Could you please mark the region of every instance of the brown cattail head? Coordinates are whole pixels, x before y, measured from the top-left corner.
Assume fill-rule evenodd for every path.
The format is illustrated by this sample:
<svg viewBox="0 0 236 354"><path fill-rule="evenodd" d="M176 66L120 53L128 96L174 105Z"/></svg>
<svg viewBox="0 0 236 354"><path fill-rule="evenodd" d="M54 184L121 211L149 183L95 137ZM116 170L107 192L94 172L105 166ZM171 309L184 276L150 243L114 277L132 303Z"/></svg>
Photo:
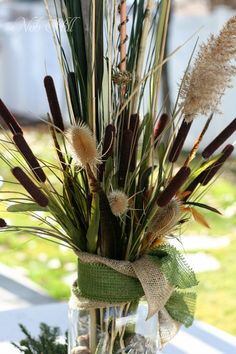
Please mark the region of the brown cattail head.
<svg viewBox="0 0 236 354"><path fill-rule="evenodd" d="M122 248L120 244L120 237L121 233L120 230L120 226L118 220L112 212L107 196L101 188L99 192L98 191L99 197L100 219L100 228L101 232L100 241L100 248L101 256L107 257L113 259L120 259Z"/></svg>
<svg viewBox="0 0 236 354"><path fill-rule="evenodd" d="M181 187L185 182L189 176L191 172L191 170L189 167L183 166L172 179L168 185L164 190L159 196L157 200L157 204L159 207L163 207L167 205L179 190Z"/></svg>
<svg viewBox="0 0 236 354"><path fill-rule="evenodd" d="M48 205L48 199L41 191L32 181L20 167L16 167L12 169L12 172L14 176L21 184L31 196L35 201L35 202L39 204L40 206L45 207Z"/></svg>
<svg viewBox="0 0 236 354"><path fill-rule="evenodd" d="M59 104L55 87L53 79L51 76L46 76L44 79L44 85L45 87L48 100L51 113L55 127L58 128L59 131L64 131L64 125L62 116Z"/></svg>
<svg viewBox="0 0 236 354"><path fill-rule="evenodd" d="M105 132L105 134L104 139L102 153L102 159L103 163L100 165L99 172L99 179L102 180L103 175L105 168L105 164L108 158L112 155L113 151L115 136L115 131L116 133L115 126L111 124L110 124L106 127Z"/></svg>
<svg viewBox="0 0 236 354"><path fill-rule="evenodd" d="M3 228L7 226L7 225L6 221L2 218L0 218L0 228Z"/></svg>
<svg viewBox="0 0 236 354"><path fill-rule="evenodd" d="M20 126L13 115L11 114L1 99L0 100L0 115L3 119L4 121L7 125L13 134L20 133L18 134L23 134L23 132Z"/></svg>
<svg viewBox="0 0 236 354"><path fill-rule="evenodd" d="M184 192L185 194L185 192L189 192L189 194L185 195L182 200L183 201L187 201L192 194L195 190L199 184L200 182L200 175L196 177L186 188Z"/></svg>
<svg viewBox="0 0 236 354"><path fill-rule="evenodd" d="M133 138L131 150L132 157L131 155L130 170L132 172L134 172L136 167L137 153L138 143L138 139L139 121L139 115L137 114L132 114L130 118L130 123L129 128L133 133Z"/></svg>
<svg viewBox="0 0 236 354"><path fill-rule="evenodd" d="M88 165L94 167L100 163L100 154L98 150L96 145L96 141L90 129L83 123L79 123L79 124L68 129L66 136L69 143L70 152L74 158L78 165L84 168Z"/></svg>
<svg viewBox="0 0 236 354"><path fill-rule="evenodd" d="M192 122L187 123L184 119L179 129L176 137L174 141L171 149L169 155L169 162L173 162L172 163L176 162L181 152L185 141L192 124Z"/></svg>
<svg viewBox="0 0 236 354"><path fill-rule="evenodd" d="M127 212L129 203L127 195L123 192L119 190L115 190L109 194L108 197L108 198L112 212L115 216L120 216Z"/></svg>
<svg viewBox="0 0 236 354"><path fill-rule="evenodd" d="M43 170L39 164L35 156L24 138L23 135L22 135L18 133L13 136L13 139L20 152L21 152L25 160L28 164L34 174L39 181L44 182L46 181L46 176Z"/></svg>
<svg viewBox="0 0 236 354"><path fill-rule="evenodd" d="M110 124L106 127L105 132L104 141L103 145L102 156L103 161L105 161L112 155L113 151L114 142L115 138L115 126L111 124Z"/></svg>
<svg viewBox="0 0 236 354"><path fill-rule="evenodd" d="M204 159L208 159L226 140L236 131L236 117L217 137L203 150L202 155Z"/></svg>
<svg viewBox="0 0 236 354"><path fill-rule="evenodd" d="M234 146L230 144L229 144L223 149L222 154L217 161L210 166L203 172L201 173L199 177L200 183L204 186L206 186L212 179L220 169L225 162L230 156L234 150Z"/></svg>
<svg viewBox="0 0 236 354"><path fill-rule="evenodd" d="M129 164L131 160L131 151L133 139L133 133L132 131L128 129L129 130L125 130L123 134L121 148L120 159L118 175L118 183L119 187L124 187L126 176L129 170Z"/></svg>
<svg viewBox="0 0 236 354"><path fill-rule="evenodd" d="M155 148L160 140L162 134L164 130L167 126L170 120L169 114L163 113L157 121L154 128L154 138Z"/></svg>

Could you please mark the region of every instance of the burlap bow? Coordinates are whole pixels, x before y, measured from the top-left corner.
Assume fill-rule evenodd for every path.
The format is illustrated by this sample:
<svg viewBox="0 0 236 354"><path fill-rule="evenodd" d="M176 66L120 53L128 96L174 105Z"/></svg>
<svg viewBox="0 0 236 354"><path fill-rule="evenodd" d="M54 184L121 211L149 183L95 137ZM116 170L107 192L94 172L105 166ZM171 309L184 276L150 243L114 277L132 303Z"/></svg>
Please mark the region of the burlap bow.
<svg viewBox="0 0 236 354"><path fill-rule="evenodd" d="M74 289L74 293L76 296L77 306L87 308L101 308L109 306L119 306L138 299L145 295L148 305L148 314L147 319L158 313L159 317L159 327L161 343L163 344L169 341L177 332L182 322L187 326L192 324L195 301L195 296L192 292L184 293L178 291L178 289L185 289L196 285L197 283L195 276L191 269L188 267L183 258L175 248L170 246L163 246L157 251L151 254L144 255L139 259L133 262L125 261L118 261L83 252L78 252L79 265L78 272L78 281Z"/></svg>

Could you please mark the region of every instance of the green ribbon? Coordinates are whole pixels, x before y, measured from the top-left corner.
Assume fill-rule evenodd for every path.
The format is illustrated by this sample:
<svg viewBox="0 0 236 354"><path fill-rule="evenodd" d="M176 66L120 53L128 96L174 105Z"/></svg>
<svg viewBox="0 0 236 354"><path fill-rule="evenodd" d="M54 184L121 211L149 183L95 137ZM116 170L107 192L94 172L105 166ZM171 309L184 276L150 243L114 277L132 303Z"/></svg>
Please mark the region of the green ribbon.
<svg viewBox="0 0 236 354"><path fill-rule="evenodd" d="M133 278L118 272L112 269L105 265L94 263L83 263L78 259L78 277L77 281L79 290L81 296L87 298L91 300L112 303L123 303L132 301L137 300L143 296L144 292L142 286L137 278Z"/></svg>
<svg viewBox="0 0 236 354"><path fill-rule="evenodd" d="M196 293L188 289L190 289L198 284L196 277L193 271L187 264L184 258L172 245L161 246L148 254L152 260L157 265L168 281L175 289L166 304L165 308L173 319L183 324L187 327L191 325L193 321L196 301ZM145 294L141 284L138 279L120 273L105 265L97 263L86 263L82 262L78 258L78 278L77 283L78 287L77 291L81 296L90 300L107 303L123 303L135 301L139 299Z"/></svg>

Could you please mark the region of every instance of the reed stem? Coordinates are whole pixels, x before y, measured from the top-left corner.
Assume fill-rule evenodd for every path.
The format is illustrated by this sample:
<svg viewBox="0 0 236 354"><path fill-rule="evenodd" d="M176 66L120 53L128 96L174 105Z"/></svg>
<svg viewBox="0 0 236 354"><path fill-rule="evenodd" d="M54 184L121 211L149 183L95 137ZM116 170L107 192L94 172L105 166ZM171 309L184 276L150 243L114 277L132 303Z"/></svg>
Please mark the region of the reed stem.
<svg viewBox="0 0 236 354"><path fill-rule="evenodd" d="M139 101L140 85L143 69L143 65L145 56L145 52L147 41L148 34L152 23L151 11L153 7L154 3L154 1L152 0L148 0L145 11L145 17L144 17L142 33L139 48L137 57L137 61L135 73L135 81L134 88L138 88L138 89L133 98L132 107L132 111L134 114L137 113Z"/></svg>
<svg viewBox="0 0 236 354"><path fill-rule="evenodd" d="M96 353L97 343L97 333L96 335L97 329L96 311L96 309L91 309L90 312L90 322L89 329L90 333L89 338L89 343L91 354L95 354Z"/></svg>

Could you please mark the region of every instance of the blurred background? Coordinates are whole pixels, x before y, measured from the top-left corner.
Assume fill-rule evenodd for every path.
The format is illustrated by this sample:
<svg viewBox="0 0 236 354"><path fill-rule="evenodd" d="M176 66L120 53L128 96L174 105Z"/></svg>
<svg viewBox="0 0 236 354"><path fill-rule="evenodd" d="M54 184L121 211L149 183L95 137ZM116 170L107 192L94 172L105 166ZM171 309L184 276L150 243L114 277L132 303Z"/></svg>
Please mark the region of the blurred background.
<svg viewBox="0 0 236 354"><path fill-rule="evenodd" d="M43 1L8 1L0 0L0 97L26 128L28 140L33 150L37 155L51 158L48 137L37 125L48 111L48 104L44 90L43 79L46 74L52 75L55 82L63 114L66 117L66 105L63 84L55 48ZM205 216L212 228L205 229L192 222L182 239L183 247L189 262L196 271L200 280L197 318L224 330L236 336L236 219L236 168L235 159L232 159L225 172L207 195L208 203L222 212L223 217L205 212ZM16 307L25 306L25 302L20 300L20 296L1 282L6 275L14 281L21 279L31 279L55 299L68 299L70 286L75 277L76 261L72 253L66 249L34 238L28 239L23 235L1 235L0 242L0 310ZM170 104L174 101L177 94L178 86L196 42L198 39L198 46L212 33L218 33L223 24L232 16L236 14L236 0L173 0L168 43L168 54L184 43L194 32L198 34L173 56L166 67L166 75L169 85L164 85L163 92L169 92ZM221 131L236 115L236 79L233 88L228 90L222 101L221 110L222 114L215 116L214 122L204 140L203 146ZM201 125L201 116L195 122L186 145L186 149L197 135ZM16 214L11 220L0 205L1 216L11 223L17 224L22 217ZM10 178L10 174L0 161L0 173L4 179ZM7 191L10 187L0 182L1 191ZM66 41L66 34L62 32L65 42L65 48L69 51Z"/></svg>

